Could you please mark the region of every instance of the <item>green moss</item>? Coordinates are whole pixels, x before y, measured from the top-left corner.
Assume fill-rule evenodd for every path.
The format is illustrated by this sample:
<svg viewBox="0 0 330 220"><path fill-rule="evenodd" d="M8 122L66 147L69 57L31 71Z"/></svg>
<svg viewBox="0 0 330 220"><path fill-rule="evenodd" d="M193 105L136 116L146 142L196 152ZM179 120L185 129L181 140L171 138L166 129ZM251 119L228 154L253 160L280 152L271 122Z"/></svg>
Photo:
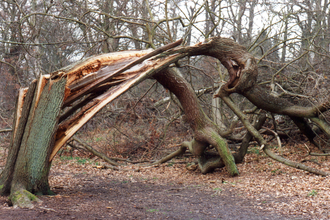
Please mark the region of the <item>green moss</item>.
<svg viewBox="0 0 330 220"><path fill-rule="evenodd" d="M31 200L29 201L38 201L39 200L38 197L31 193L26 190L24 190L25 195Z"/></svg>
<svg viewBox="0 0 330 220"><path fill-rule="evenodd" d="M17 191L13 193L9 198L13 204L17 203L17 201L20 201L23 196L21 191Z"/></svg>
<svg viewBox="0 0 330 220"><path fill-rule="evenodd" d="M61 155L60 160L73 160L73 157L71 156L62 156Z"/></svg>
<svg viewBox="0 0 330 220"><path fill-rule="evenodd" d="M0 185L0 192L4 186L5 185Z"/></svg>
<svg viewBox="0 0 330 220"><path fill-rule="evenodd" d="M24 189L20 189L11 194L9 198L14 206L14 207L29 208L33 208L34 206L32 202L36 202L40 203L41 201L39 198L28 191Z"/></svg>
<svg viewBox="0 0 330 220"><path fill-rule="evenodd" d="M217 146L214 146L218 151L223 161L224 162L228 172L229 172L231 176L234 176L239 175L239 174L234 158L229 149L226 142L219 136L219 134L212 130L211 133L211 138L215 141Z"/></svg>

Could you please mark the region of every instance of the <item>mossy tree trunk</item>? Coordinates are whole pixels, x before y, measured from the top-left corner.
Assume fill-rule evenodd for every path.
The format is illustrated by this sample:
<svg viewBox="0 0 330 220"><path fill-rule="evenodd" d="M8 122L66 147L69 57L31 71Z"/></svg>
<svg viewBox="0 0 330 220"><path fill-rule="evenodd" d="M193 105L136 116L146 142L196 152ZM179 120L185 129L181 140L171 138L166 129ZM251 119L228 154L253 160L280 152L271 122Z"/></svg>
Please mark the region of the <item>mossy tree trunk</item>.
<svg viewBox="0 0 330 220"><path fill-rule="evenodd" d="M217 150L225 165L228 171L231 176L235 176L239 174L238 170L235 163L234 158L229 149L227 143L220 135L221 132L214 122L211 121L208 117L203 111L200 105L197 97L192 88L190 84L173 69L168 68L166 71L163 71L154 75L154 78L166 88L176 95L180 102L185 112L186 120L190 125L194 132L194 139L186 146L189 148L190 152L197 156L203 156L205 148L210 145L211 145ZM204 174L203 166L201 169Z"/></svg>
<svg viewBox="0 0 330 220"><path fill-rule="evenodd" d="M48 183L48 177L50 165L49 157L52 151L54 145L55 135L58 125L58 119L64 96L66 77L55 81L41 77L38 82L32 83L23 101L23 108L16 111L17 113L21 112L21 116L18 114L16 119L17 123L12 139L12 143L10 149L9 154L5 168L1 176L0 182L2 195L10 193L10 199L14 205L18 205L22 207L33 207L31 200L37 200L33 194L50 194L51 192Z"/></svg>

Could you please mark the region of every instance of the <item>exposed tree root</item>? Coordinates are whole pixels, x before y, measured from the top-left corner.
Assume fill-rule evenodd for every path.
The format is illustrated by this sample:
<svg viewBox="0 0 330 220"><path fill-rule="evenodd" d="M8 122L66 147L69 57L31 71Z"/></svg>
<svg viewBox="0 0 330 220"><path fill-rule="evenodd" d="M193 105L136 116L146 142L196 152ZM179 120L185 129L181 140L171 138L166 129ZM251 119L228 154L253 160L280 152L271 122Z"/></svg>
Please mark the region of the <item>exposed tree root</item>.
<svg viewBox="0 0 330 220"><path fill-rule="evenodd" d="M209 144L197 141L194 139L190 140L192 141L186 141L182 143L182 146L184 146L188 148L190 152L191 153L195 156L199 156L203 155L204 151Z"/></svg>
<svg viewBox="0 0 330 220"><path fill-rule="evenodd" d="M23 208L27 208L31 209L34 208L34 203L36 203L41 204L42 202L40 199L33 194L26 190L21 188L21 189L18 190L12 193L11 194L9 198L14 208L18 207Z"/></svg>
<svg viewBox="0 0 330 220"><path fill-rule="evenodd" d="M203 174L205 174L211 172L215 169L224 167L225 165L221 158L218 154L206 152L207 153L205 153L199 157L199 168ZM244 137L238 152L233 154L235 161L236 164L242 163L247 151L250 142L253 137L249 132ZM258 118L254 127L258 130L261 128L264 123L266 119L266 115L265 114L261 114L259 118Z"/></svg>
<svg viewBox="0 0 330 220"><path fill-rule="evenodd" d="M214 153L209 153L207 152L198 158L198 166L202 174L205 174L211 172L215 169L224 167L225 165L223 161L219 155Z"/></svg>

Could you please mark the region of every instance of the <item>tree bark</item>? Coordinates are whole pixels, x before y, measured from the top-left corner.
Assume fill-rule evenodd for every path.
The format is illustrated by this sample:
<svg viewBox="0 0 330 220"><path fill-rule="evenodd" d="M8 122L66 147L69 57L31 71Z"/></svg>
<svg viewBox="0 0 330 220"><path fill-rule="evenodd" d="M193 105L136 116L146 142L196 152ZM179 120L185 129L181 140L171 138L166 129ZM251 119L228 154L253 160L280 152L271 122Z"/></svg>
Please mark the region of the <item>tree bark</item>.
<svg viewBox="0 0 330 220"><path fill-rule="evenodd" d="M26 207L30 208L34 206L31 202L38 199L31 193L38 194L52 194L48 184L48 177L50 166L49 156L52 151L58 124L58 118L63 101L66 82L66 78L62 78L57 80L49 80L43 76L39 79L37 87L35 83L31 85L24 101L23 112L24 117L20 117L19 122L13 133L13 142L4 172L1 177L2 193L8 193L10 188L10 199L14 206Z"/></svg>

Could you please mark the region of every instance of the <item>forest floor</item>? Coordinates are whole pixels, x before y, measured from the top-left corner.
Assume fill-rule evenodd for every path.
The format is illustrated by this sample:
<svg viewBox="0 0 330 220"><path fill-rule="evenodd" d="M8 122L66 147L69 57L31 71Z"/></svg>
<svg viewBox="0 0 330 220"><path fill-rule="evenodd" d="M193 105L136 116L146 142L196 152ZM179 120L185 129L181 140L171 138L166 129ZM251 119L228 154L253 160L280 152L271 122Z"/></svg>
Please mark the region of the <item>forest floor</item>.
<svg viewBox="0 0 330 220"><path fill-rule="evenodd" d="M256 147L251 147L243 163L238 165L240 175L236 177L229 177L225 169L217 169L213 173L202 175L198 169L193 170L196 159L188 154L155 167L145 166L141 164L131 164L122 168L123 170L102 169L101 160L74 149L72 156L68 153L56 157L53 162L49 178L51 189L57 194L53 196L40 196L42 204L36 204L34 209L22 209L9 206L7 197L0 196L0 219L162 219L330 219L330 177L323 177L288 167L269 158ZM281 150L282 155L293 160L300 162L304 160L304 164L330 172L330 157L305 157L306 151L305 145L293 144L286 144ZM2 141L0 145L0 171L4 165L7 151ZM274 152L281 153L274 146Z"/></svg>

